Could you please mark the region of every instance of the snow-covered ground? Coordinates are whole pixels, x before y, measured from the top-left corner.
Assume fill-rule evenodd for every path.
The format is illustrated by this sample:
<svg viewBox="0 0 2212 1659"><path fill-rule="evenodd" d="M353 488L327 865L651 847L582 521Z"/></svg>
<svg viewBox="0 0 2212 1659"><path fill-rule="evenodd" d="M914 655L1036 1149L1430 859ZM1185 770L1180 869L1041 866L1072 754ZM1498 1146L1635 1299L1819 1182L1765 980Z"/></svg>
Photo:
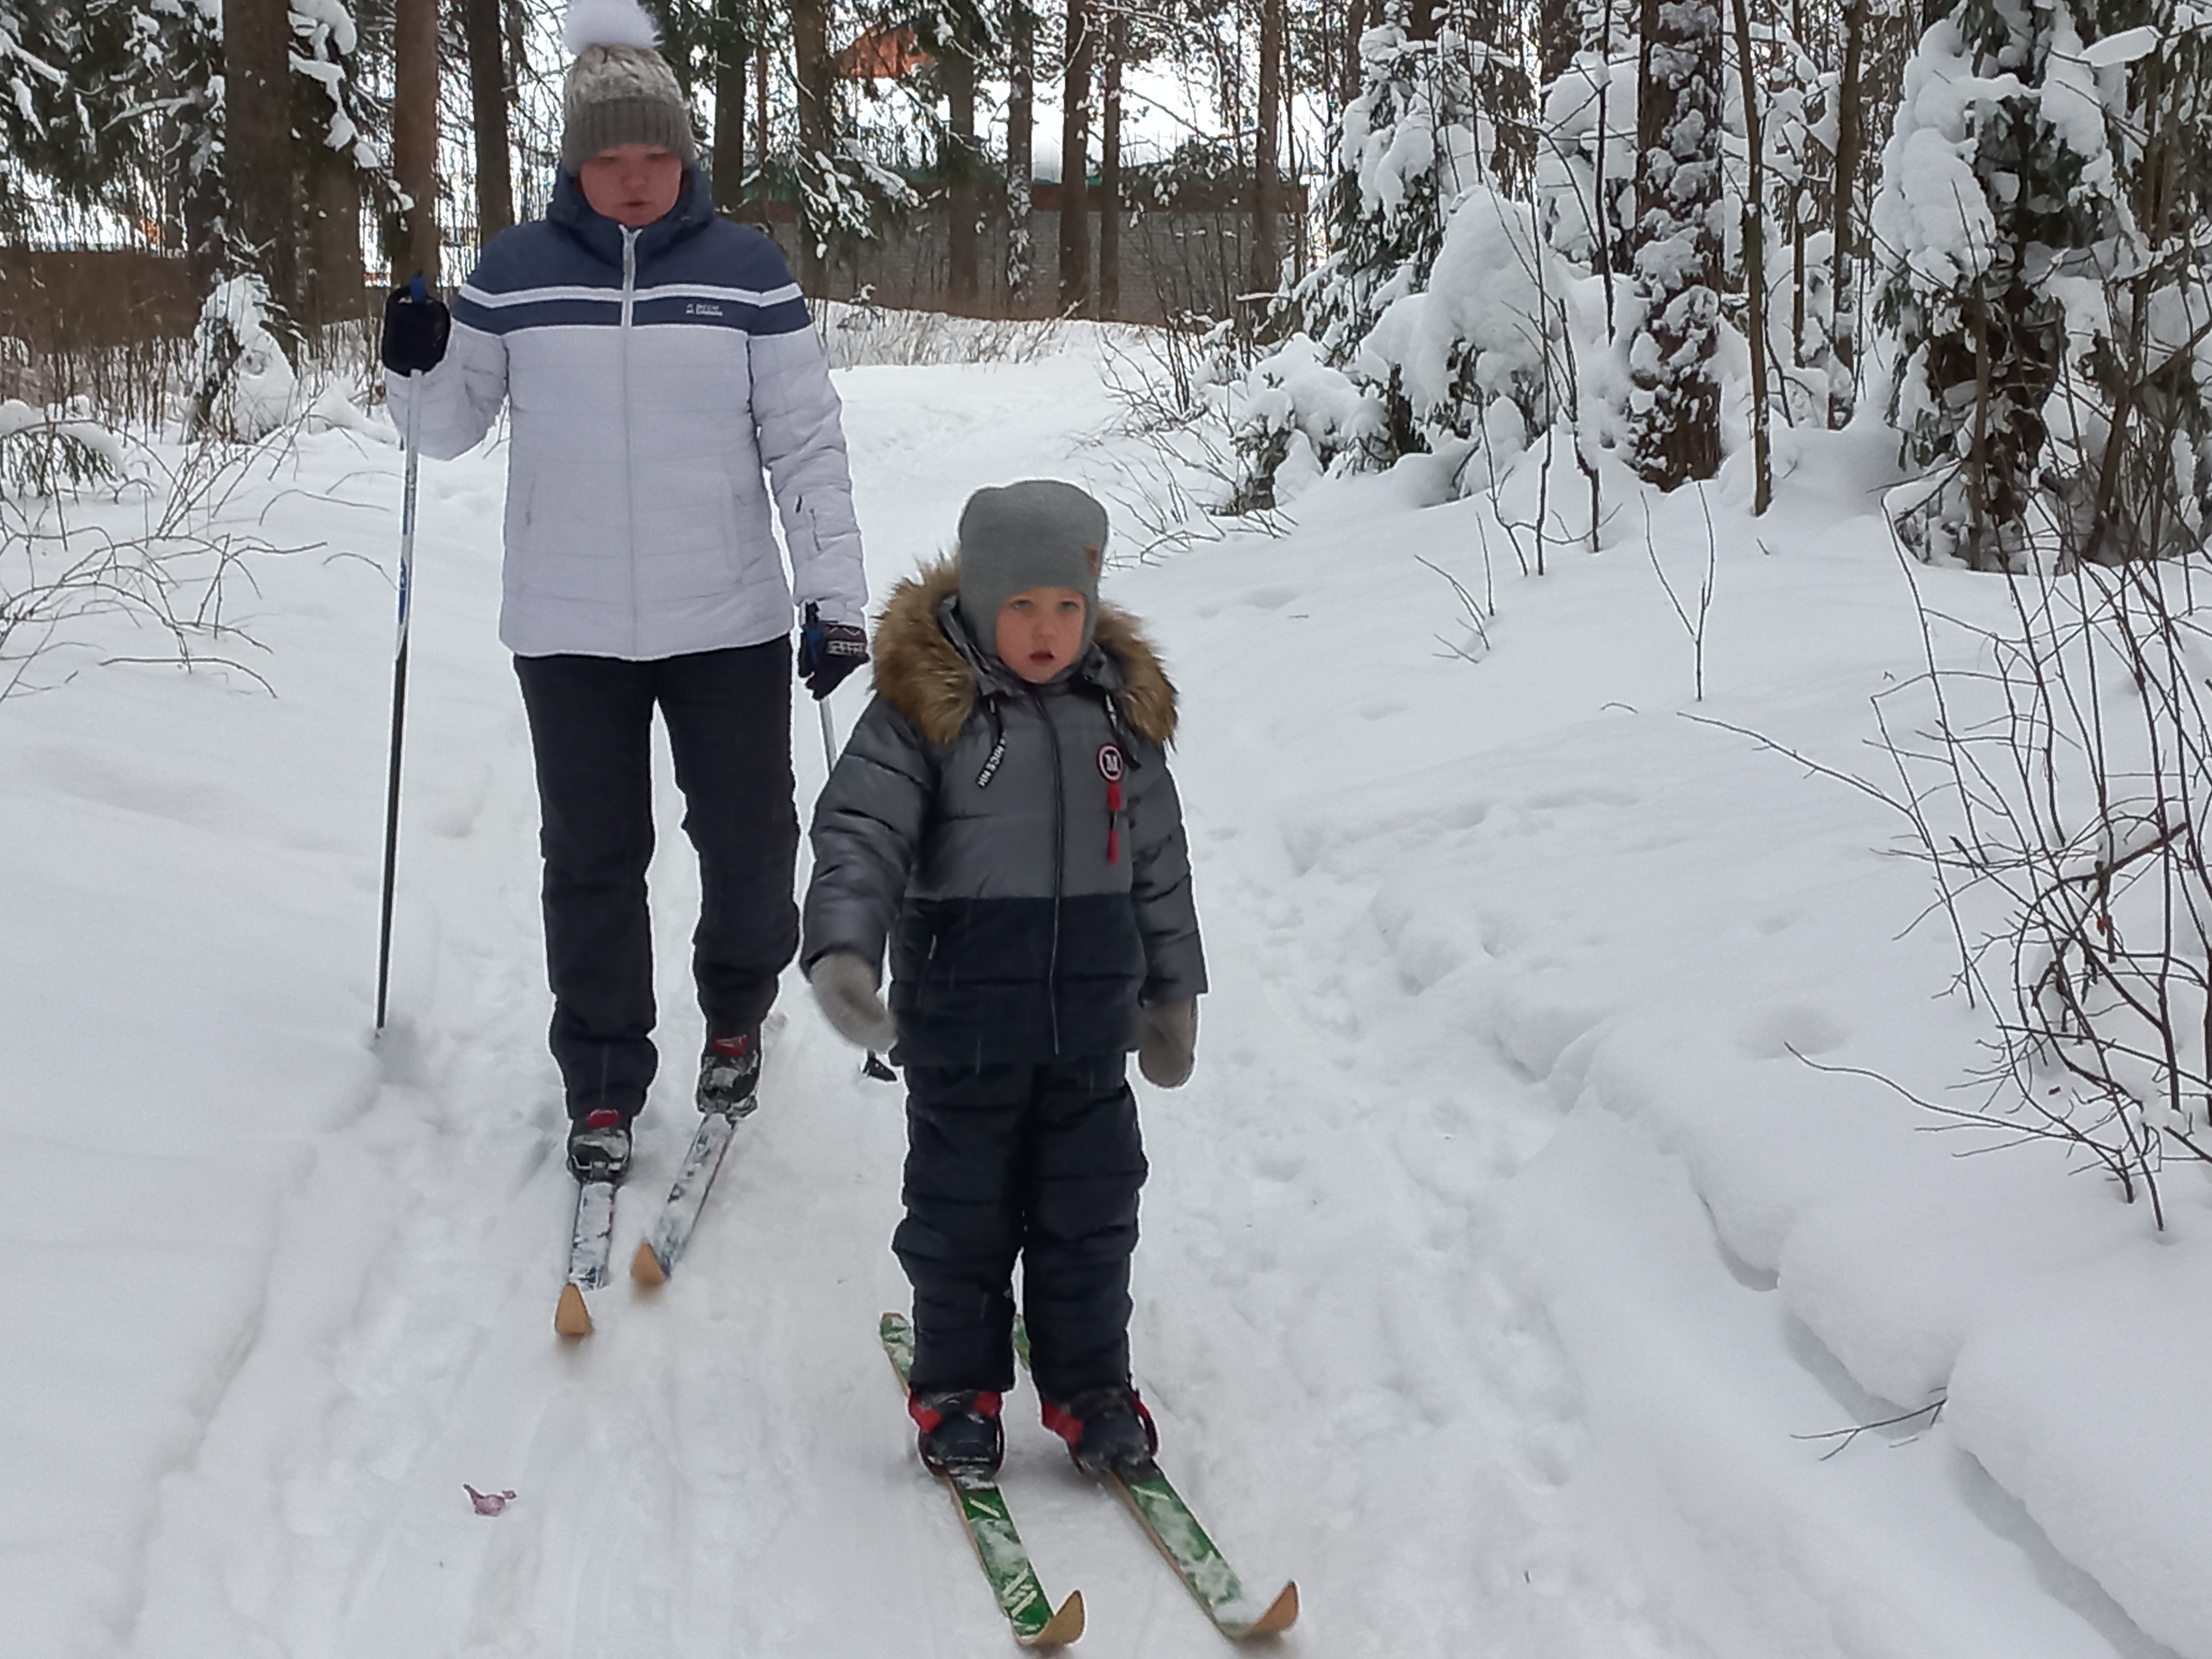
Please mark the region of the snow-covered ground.
<svg viewBox="0 0 2212 1659"><path fill-rule="evenodd" d="M1637 528L1525 578L1491 526L1498 612L1479 659L1437 566L1482 590L1482 504L1418 507L1413 474L1312 489L1285 540L1232 539L1109 574L1109 595L1147 618L1187 698L1180 757L1213 980L1190 1086L1143 1097L1151 1158L1135 1345L1170 1468L1257 1590L1297 1577L1306 1610L1285 1653L1613 1659L2145 1659L2212 1656L2212 1451L2199 1405L2212 1367L2212 1185L2170 1170L2166 1232L2051 1151L1950 1135L1858 1067L1937 1096L1977 1061L1982 1017L1942 994L1956 964L1888 811L1686 710L1869 772L1869 696L1920 665L1910 589L1873 512L1885 446L1854 434L1792 445L1777 511L1753 527L1733 477L1720 486L1704 684ZM116 665L0 706L0 1127L15 1164L0 1224L11 1272L0 1372L0 1650L35 1658L977 1655L1006 1641L945 1501L916 1463L874 1325L905 1290L889 1250L903 1135L897 1091L865 1080L793 980L766 1085L677 1281L656 1297L610 1286L585 1344L551 1333L567 1210L536 919L535 803L513 672L494 639L501 452L423 469L392 1028L370 1039L399 458L388 436L329 429L231 496L228 520L287 547L236 593L263 677ZM1112 436L1093 337L1070 330L1063 354L1030 362L842 371L861 513L878 590L942 545L973 486L1050 473L1125 499L1138 447ZM1221 1642L1125 1517L1031 1422L1016 1403L1006 1481L1048 1587L1085 1590L1094 1656L1213 1655ZM696 1026L683 974L694 882L665 777L657 921L666 1055L635 1188L650 1195L680 1151ZM1705 517L1689 495L1653 507L1660 560L1688 593L1705 563ZM2002 605L1990 579L1926 572L1932 599L1968 616ZM794 728L805 799L822 777L813 709ZM1843 1442L1828 1437L1948 1396L1943 1412ZM497 1517L476 1515L463 1485L516 1495Z"/></svg>

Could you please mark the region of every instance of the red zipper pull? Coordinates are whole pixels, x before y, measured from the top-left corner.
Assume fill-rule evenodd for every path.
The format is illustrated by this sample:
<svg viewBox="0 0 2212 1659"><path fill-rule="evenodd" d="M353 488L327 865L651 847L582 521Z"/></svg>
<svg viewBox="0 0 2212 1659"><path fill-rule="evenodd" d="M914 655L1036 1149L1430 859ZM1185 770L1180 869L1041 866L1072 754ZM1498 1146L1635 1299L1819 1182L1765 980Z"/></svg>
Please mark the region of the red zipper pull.
<svg viewBox="0 0 2212 1659"><path fill-rule="evenodd" d="M1107 793L1109 817L1107 847L1107 856L1109 865L1118 863L1118 821L1122 810L1122 793L1120 781L1116 779L1109 781Z"/></svg>

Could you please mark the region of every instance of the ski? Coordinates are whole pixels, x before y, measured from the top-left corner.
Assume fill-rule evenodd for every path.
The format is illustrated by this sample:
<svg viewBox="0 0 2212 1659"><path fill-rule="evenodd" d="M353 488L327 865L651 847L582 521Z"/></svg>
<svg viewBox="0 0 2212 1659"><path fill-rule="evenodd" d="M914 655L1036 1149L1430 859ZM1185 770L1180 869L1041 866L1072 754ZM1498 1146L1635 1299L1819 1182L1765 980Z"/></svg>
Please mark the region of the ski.
<svg viewBox="0 0 2212 1659"><path fill-rule="evenodd" d="M1085 1614L1081 1593L1073 1590L1055 1611L1036 1573L999 1486L989 1477L946 1475L940 1477L951 1494L978 1560L1019 1644L1042 1648L1073 1644L1083 1632ZM892 1311L881 1316L879 1338L903 1389L908 1382L914 1355L913 1332L906 1316Z"/></svg>
<svg viewBox="0 0 2212 1659"><path fill-rule="evenodd" d="M633 1255L630 1270L635 1283L650 1289L665 1285L689 1243L739 1121L750 1115L759 1102L757 1091L728 1109L704 1110L678 1171L652 1226ZM764 1066L771 1040L781 1032L787 1020L781 1012L769 1012L761 1026L762 1055Z"/></svg>
<svg viewBox="0 0 2212 1659"><path fill-rule="evenodd" d="M601 1287L607 1280L615 1212L616 1184L609 1182L578 1182L572 1227L568 1280L562 1289L554 1322L556 1333L565 1337L579 1338L590 1335L594 1328L582 1292Z"/></svg>
<svg viewBox="0 0 2212 1659"><path fill-rule="evenodd" d="M753 1109L757 1096L748 1097L738 1112L704 1111L671 1189L646 1237L640 1242L631 1263L632 1279L642 1286L659 1287L666 1282L688 1243L739 1121Z"/></svg>
<svg viewBox="0 0 2212 1659"><path fill-rule="evenodd" d="M1236 1642L1276 1634L1290 1629L1299 1615L1299 1601L1296 1582L1287 1582L1271 1601L1262 1604L1248 1593L1236 1572L1154 1459L1147 1459L1142 1465L1104 1476L1219 1631ZM1030 1361L1026 1327L1018 1319L1013 1333L1016 1352L1025 1369Z"/></svg>
<svg viewBox="0 0 2212 1659"><path fill-rule="evenodd" d="M1149 1460L1142 1468L1106 1477L1217 1627L1226 1636L1237 1642L1288 1631L1298 1617L1299 1603L1296 1582L1287 1582L1272 1601L1263 1604L1250 1596L1232 1569L1158 1464Z"/></svg>

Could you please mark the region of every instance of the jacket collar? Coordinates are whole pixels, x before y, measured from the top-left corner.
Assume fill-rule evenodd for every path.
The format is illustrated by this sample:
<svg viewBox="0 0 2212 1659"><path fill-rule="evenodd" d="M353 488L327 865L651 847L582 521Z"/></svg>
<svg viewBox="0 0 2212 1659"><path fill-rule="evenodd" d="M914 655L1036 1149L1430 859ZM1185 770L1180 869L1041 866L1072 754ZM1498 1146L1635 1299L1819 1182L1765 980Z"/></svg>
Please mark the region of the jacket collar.
<svg viewBox="0 0 2212 1659"><path fill-rule="evenodd" d="M872 652L877 691L915 723L931 743L951 744L980 702L1023 695L1032 688L975 641L959 615L957 562L948 558L896 586L877 627ZM1136 733L1164 745L1171 740L1176 726L1176 692L1134 618L1110 605L1102 605L1093 641L1080 659L1043 691L1085 685L1103 695Z"/></svg>
<svg viewBox="0 0 2212 1659"><path fill-rule="evenodd" d="M618 268L623 263L623 227L590 207L574 175L564 167L558 169L553 196L546 214L547 221L562 228L596 257ZM684 187L670 212L636 233L636 258L641 264L696 234L714 219L711 186L702 169L687 168Z"/></svg>

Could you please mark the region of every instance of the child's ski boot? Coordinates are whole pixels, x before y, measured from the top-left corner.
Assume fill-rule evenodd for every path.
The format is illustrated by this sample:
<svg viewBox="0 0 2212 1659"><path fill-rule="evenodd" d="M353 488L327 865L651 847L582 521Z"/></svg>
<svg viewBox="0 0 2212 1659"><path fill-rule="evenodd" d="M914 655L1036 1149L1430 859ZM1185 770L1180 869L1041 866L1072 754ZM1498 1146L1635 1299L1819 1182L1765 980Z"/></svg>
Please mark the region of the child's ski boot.
<svg viewBox="0 0 2212 1659"><path fill-rule="evenodd" d="M1157 1429L1140 1397L1132 1387L1118 1385L1086 1391L1065 1402L1042 1401L1042 1419L1045 1425L1066 1441L1076 1466L1088 1473L1128 1476L1149 1471L1158 1446Z"/></svg>
<svg viewBox="0 0 2212 1659"><path fill-rule="evenodd" d="M1000 1419L1001 1395L996 1391L962 1390L909 1394L908 1410L919 1428L918 1449L924 1464L939 1475L990 1479L997 1473L1003 1457L1003 1431Z"/></svg>

